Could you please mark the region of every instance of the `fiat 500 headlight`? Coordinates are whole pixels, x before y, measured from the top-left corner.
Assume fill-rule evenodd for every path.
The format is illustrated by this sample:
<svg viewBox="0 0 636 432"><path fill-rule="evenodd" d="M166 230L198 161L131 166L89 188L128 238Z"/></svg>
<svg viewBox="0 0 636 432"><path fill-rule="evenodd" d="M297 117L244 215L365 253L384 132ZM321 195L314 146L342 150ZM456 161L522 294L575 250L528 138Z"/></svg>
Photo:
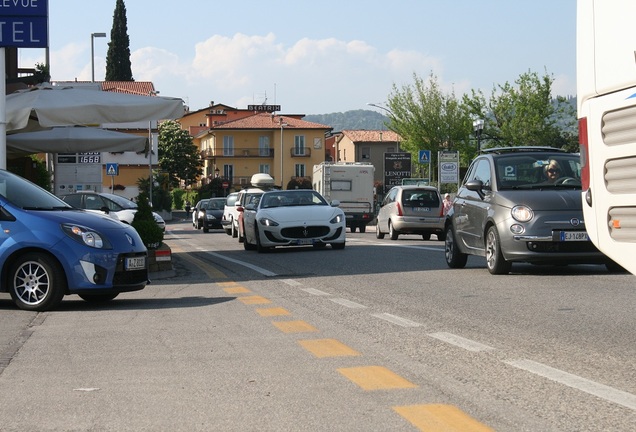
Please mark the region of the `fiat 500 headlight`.
<svg viewBox="0 0 636 432"><path fill-rule="evenodd" d="M519 206L512 207L511 214L514 219L519 222L527 222L531 220L534 216L532 209L526 206L521 205Z"/></svg>

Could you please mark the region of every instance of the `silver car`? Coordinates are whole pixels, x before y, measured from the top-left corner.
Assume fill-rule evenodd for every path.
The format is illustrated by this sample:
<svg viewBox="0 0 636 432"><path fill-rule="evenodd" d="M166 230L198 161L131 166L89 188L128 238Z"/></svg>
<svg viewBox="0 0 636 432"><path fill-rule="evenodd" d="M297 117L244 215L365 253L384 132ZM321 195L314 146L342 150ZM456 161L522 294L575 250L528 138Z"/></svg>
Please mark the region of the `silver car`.
<svg viewBox="0 0 636 432"><path fill-rule="evenodd" d="M465 266L468 254L486 257L486 265L491 274L509 274L513 262L526 262L541 264L597 263L604 264L611 270L621 269L593 246L587 235L583 218L581 196L581 171L579 155L548 147L510 147L487 149L472 162L445 221L445 258L450 268L461 268Z"/></svg>
<svg viewBox="0 0 636 432"><path fill-rule="evenodd" d="M396 186L389 190L383 201L377 217L376 230L376 238L381 239L388 233L392 240L397 240L400 234L420 234L424 240L429 240L431 234L435 234L438 240L444 240L444 227L443 204L439 192L435 187L427 186L403 186Z"/></svg>

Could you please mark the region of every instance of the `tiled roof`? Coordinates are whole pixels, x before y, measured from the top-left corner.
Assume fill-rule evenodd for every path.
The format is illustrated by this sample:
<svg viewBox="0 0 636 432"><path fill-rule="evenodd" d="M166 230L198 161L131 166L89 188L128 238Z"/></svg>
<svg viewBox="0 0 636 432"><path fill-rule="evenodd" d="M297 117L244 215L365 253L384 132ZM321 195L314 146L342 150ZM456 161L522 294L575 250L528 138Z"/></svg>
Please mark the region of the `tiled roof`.
<svg viewBox="0 0 636 432"><path fill-rule="evenodd" d="M387 130L343 130L342 134L348 138L353 142L383 142L381 141L398 142L403 140L396 132Z"/></svg>
<svg viewBox="0 0 636 432"><path fill-rule="evenodd" d="M128 81L105 81L101 83L103 91L122 93L136 94L141 95L156 95L154 86L152 82Z"/></svg>
<svg viewBox="0 0 636 432"><path fill-rule="evenodd" d="M214 125L211 129L239 129L243 130L252 129L279 129L283 123L285 129L334 129L330 126L307 121L294 117L287 117L284 115L272 115L268 113L258 113L245 118Z"/></svg>
<svg viewBox="0 0 636 432"><path fill-rule="evenodd" d="M89 81L55 81L55 84L61 86L65 85L90 84L96 84L101 85L102 90L111 92L144 95L156 95L156 94L153 82L131 81L97 81L93 83Z"/></svg>

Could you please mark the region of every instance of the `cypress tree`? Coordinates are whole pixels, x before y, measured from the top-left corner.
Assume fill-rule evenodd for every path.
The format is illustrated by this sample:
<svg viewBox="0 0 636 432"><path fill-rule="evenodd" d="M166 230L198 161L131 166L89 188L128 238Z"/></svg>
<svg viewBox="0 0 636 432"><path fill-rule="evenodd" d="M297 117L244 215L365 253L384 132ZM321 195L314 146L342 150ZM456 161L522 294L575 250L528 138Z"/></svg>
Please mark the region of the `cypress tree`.
<svg viewBox="0 0 636 432"><path fill-rule="evenodd" d="M132 74L130 58L129 37L127 33L127 27L126 8L123 0L116 0L116 4L113 17L113 23L110 35L110 41L108 45L105 80L108 81L134 81Z"/></svg>

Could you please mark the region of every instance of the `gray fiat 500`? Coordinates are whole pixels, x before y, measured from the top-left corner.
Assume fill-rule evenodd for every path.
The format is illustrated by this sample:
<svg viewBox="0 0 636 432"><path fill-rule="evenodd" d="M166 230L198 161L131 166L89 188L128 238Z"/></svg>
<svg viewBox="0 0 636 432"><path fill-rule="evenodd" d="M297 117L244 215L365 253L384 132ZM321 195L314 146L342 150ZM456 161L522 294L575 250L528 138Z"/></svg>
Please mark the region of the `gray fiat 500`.
<svg viewBox="0 0 636 432"><path fill-rule="evenodd" d="M548 147L509 147L487 149L472 162L445 221L445 258L450 268L463 268L466 264L468 255L484 256L490 274L509 274L513 262L527 262L539 264L573 264L590 263L605 264L610 271L620 271L620 267L604 255L592 244L586 232L583 218L581 196L581 171L579 155Z"/></svg>

